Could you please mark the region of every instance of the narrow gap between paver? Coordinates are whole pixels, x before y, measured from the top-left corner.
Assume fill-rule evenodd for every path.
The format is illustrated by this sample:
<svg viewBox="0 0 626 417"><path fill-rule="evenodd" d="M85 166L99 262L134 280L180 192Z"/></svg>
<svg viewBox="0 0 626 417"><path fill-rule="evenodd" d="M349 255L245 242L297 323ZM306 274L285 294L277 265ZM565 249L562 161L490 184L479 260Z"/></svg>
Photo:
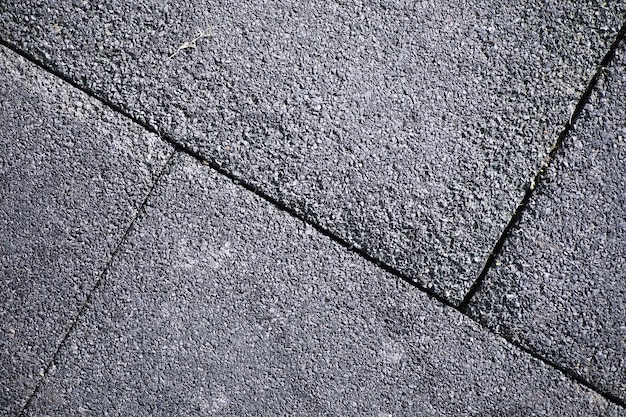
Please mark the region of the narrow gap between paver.
<svg viewBox="0 0 626 417"><path fill-rule="evenodd" d="M50 67L32 55L8 43L4 39L0 39L0 45L7 47L13 51L93 98L99 101L114 111L122 115L148 131L158 136L177 150L189 155L204 165L208 166L233 182L267 201L280 210L286 212L292 216L301 220L325 236L336 242L345 248L360 255L370 262L375 264L387 272L405 281L445 305L457 309L454 304L419 283L414 281L410 277L371 255L361 248L347 241L314 222L310 217L299 212L250 183L234 175L215 161L208 160L196 151L178 142L167 134L160 132L157 128L130 114L126 110L102 97L93 91L79 84L64 74Z"/></svg>
<svg viewBox="0 0 626 417"><path fill-rule="evenodd" d="M489 256L481 272L470 288L458 307L461 312L466 313L469 305L472 299L481 288L487 274L493 265L495 259L500 252L504 243L510 234L512 230L518 223L530 199L534 192L540 185L544 178L546 171L553 161L556 154L562 146L565 139L566 138L582 112L605 69L613 59L617 48L625 36L626 30L626 20L625 20L614 41L605 55L583 94L577 104L574 111L553 145L547 158L528 187L523 198L499 238Z"/></svg>
<svg viewBox="0 0 626 417"><path fill-rule="evenodd" d="M446 306L454 309L467 316L467 307L472 297L476 293L495 257L500 250L511 229L515 225L537 184L570 130L572 125L578 117L603 71L613 58L616 50L626 31L626 19L615 40L609 49L578 103L573 113L549 154L548 161L536 175L533 186L528 188L525 195L492 251L481 273L472 286L464 299L459 305L455 305L424 286L414 281L408 276L343 239L313 221L307 216L296 211L252 184L238 178L214 161L207 160L197 152L179 143L168 135L161 132L156 128L130 114L120 106L110 102L93 91L81 85L66 75L44 63L33 55L9 43L5 39L0 39L0 45L4 46L31 62L93 98L152 133L157 134L160 138L174 147L175 151L159 175L156 184L166 170L173 155L178 151L189 155L201 163L208 166L231 181L267 201L277 208L304 222L323 235L381 268L386 272L406 282ZM540 355L507 336L498 335L512 345L528 354L535 359L561 372L569 378L597 393L610 402L626 409L626 403L612 394L597 387L581 376ZM103 271L101 277L93 288L45 370L44 375L47 375L55 360L70 334L74 330L81 315L90 303L92 295L102 282L102 278L145 204L155 185L150 190ZM20 415L24 415L45 378L43 377L26 403ZM468 317L490 332L494 333L482 323L472 317Z"/></svg>
<svg viewBox="0 0 626 417"><path fill-rule="evenodd" d="M102 269L97 280L88 292L76 315L71 321L70 325L63 335L61 340L44 369L43 375L41 376L34 389L27 399L18 415L21 417L25 416L34 398L39 391L47 376L57 360L59 354L66 344L70 336L77 326L80 319L91 303L94 294L101 286L105 277L122 245L126 240L130 231L143 211L146 204L153 191L160 182L160 180L169 167L172 159L177 152L174 148L170 155L158 174L153 180L153 184L148 191L121 237L116 244L110 255L108 260Z"/></svg>

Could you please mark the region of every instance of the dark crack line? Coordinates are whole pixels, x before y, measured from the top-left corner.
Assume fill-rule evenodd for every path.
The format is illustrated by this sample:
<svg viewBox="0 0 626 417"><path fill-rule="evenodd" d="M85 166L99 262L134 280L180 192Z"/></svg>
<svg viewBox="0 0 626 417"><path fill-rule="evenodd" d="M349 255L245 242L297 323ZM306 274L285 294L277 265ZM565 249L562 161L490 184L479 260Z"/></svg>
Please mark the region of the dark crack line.
<svg viewBox="0 0 626 417"><path fill-rule="evenodd" d="M545 162L535 176L532 182L528 187L525 194L492 250L479 276L474 282L458 307L460 311L466 314L470 303L474 297L481 288L489 271L500 253L505 242L513 230L519 223L529 201L537 189L543 181L547 170L552 163L556 155L562 147L564 141L569 134L588 102L591 95L595 89L599 80L603 77L604 71L609 65L613 59L621 41L624 39L626 31L626 19L616 37L616 38L605 55L577 104L574 111L560 133Z"/></svg>
<svg viewBox="0 0 626 417"><path fill-rule="evenodd" d="M267 193L252 183L242 179L233 174L216 161L208 159L197 151L178 142L169 135L161 132L157 128L134 116L120 106L113 103L55 69L50 67L31 54L20 49L0 38L0 44L10 49L39 67L64 81L92 98L97 100L115 112L120 114L148 131L157 135L164 141L173 146L176 150L184 153L192 157L204 165L208 166L231 181L270 203L277 208L306 223L317 231L350 251L358 254L370 262L375 264L385 271L401 279L445 305L457 309L455 305L432 290L413 280L409 276L371 255L355 244L351 243L336 235L331 231L316 223L314 219L302 212L289 206L283 202Z"/></svg>
<svg viewBox="0 0 626 417"><path fill-rule="evenodd" d="M483 328L494 334L548 366L559 371L569 378L602 396L608 401L626 409L626 402L612 394L595 386L581 376L522 345L512 338L496 333L483 323L467 314L467 307L472 297L478 290L488 270L512 228L516 224L534 189L529 188L513 216L505 228L489 257L481 273L470 289L463 301L458 305L452 303L432 290L413 280L405 274L371 255L364 250L336 235L315 222L311 218L261 190L253 184L238 178L217 162L208 160L198 152L177 142L167 134L163 134L159 129L132 115L122 107L111 102L107 99L45 63L33 55L9 43L5 39L0 39L0 45L4 46L46 71L60 79L150 132L156 134L163 140L173 146L175 151L185 153L224 176L236 184L251 192L279 209L304 222L320 233L348 250L357 254L386 272L404 281L444 305L461 313L477 323ZM626 20L586 89L570 119L566 124L548 158L548 164L541 168L535 179L536 184L562 144L564 139L581 112L603 71L614 57L617 48L626 31ZM67 337L74 329L78 322L78 316L56 351L45 372L45 376L54 363L57 355L66 342ZM20 416L27 410L45 378L40 381L35 391L29 398ZM93 291L81 309L79 315L86 309L92 298ZM123 242L139 214L140 210L119 243ZM112 256L106 268L107 270L114 257ZM102 285L100 279L96 286ZM158 178L165 172L165 167Z"/></svg>
<svg viewBox="0 0 626 417"><path fill-rule="evenodd" d="M596 386L590 382L584 377L572 370L567 368L535 351L531 348L522 344L510 336L506 336L495 332L479 321L469 316L473 320L475 321L483 327L505 340L512 345L531 356L533 358L559 371L570 379L591 390L605 398L607 401L626 409L626 401L625 401L608 391Z"/></svg>
<svg viewBox="0 0 626 417"><path fill-rule="evenodd" d="M31 406L33 400L40 391L44 383L52 368L57 361L60 353L66 346L71 335L77 327L80 320L91 304L94 295L98 289L102 286L106 276L111 266L122 246L126 241L137 220L142 214L150 196L158 185L161 179L170 166L173 158L177 151L174 148L163 166L132 218L126 229L111 253L108 260L101 271L98 279L89 291L83 302L80 306L69 327L63 335L61 340L46 366L33 391L27 399L18 415L21 417L25 417L28 410Z"/></svg>

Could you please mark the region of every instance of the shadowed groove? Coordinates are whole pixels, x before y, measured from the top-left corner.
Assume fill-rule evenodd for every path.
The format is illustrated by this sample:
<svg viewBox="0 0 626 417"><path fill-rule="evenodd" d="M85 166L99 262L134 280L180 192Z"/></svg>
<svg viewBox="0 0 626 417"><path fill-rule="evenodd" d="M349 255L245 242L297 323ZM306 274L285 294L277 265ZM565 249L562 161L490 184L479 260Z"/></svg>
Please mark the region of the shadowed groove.
<svg viewBox="0 0 626 417"><path fill-rule="evenodd" d="M626 20L625 20L618 34L597 69L583 94L577 104L573 113L558 137L549 154L547 160L539 170L528 187L523 198L519 204L515 212L504 229L499 239L496 243L485 264L482 271L471 287L458 307L461 312L466 313L469 305L473 297L481 288L487 274L491 268L512 230L518 223L528 203L534 192L541 184L544 178L546 171L553 161L557 153L562 147L564 141L570 132L588 101L598 82L603 75L605 68L609 66L615 55L616 50L626 34Z"/></svg>
<svg viewBox="0 0 626 417"><path fill-rule="evenodd" d="M25 51L0 39L0 44L10 49L41 68L66 82L147 130L158 135L161 139L174 146L175 150L189 155L245 189L253 193L277 208L303 221L328 238L378 266L385 271L408 283L439 302L464 314L474 294L479 290L487 272L493 263L509 233L519 219L535 188L540 182L547 167L553 159L582 110L601 75L603 70L613 59L616 49L626 30L626 24L624 24L579 101L573 114L558 138L548 157L548 163L541 168L535 177L535 186L528 188L515 213L508 223L491 253L481 273L475 281L463 300L458 306L413 280L408 276L357 247L318 224L308 216L299 212L250 183L239 178L228 171L216 161L208 160L196 151L179 143L170 136L162 133L154 126L130 114L120 106L115 104L88 88ZM612 403L626 407L624 402L610 393L604 392L591 384L582 377L535 353L507 337L502 338L541 362L560 371L571 379L596 392ZM101 285L102 278L141 211L140 209L123 236L106 266L99 281L95 285L47 367L46 375L53 365L59 352L74 329L80 317L90 304L93 292ZM45 378L42 378L33 394L28 400L21 413L25 413ZM166 171L169 161L158 178ZM149 196L157 185L158 180L150 191ZM143 209L148 197L140 205Z"/></svg>

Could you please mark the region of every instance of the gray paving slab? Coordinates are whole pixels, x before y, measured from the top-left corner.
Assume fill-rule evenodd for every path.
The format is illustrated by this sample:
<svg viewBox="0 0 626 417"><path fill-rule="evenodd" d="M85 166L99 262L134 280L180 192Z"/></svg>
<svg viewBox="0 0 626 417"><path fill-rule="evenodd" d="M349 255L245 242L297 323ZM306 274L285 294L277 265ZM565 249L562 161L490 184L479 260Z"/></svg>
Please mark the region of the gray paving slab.
<svg viewBox="0 0 626 417"><path fill-rule="evenodd" d="M518 226L508 238L494 268L488 274L484 285L470 305L470 313L498 332L505 334L567 368L608 392L626 402L626 45L622 42L612 66L606 70L604 77L546 175L546 179L531 200Z"/></svg>
<svg viewBox="0 0 626 417"><path fill-rule="evenodd" d="M624 1L580 1L476 0L467 2L341 1L306 3L287 0L247 2L211 1L127 1L104 5L97 3L4 0L0 6L0 36L90 90L284 204L452 301L458 303L480 272L490 252L581 95L621 24L626 10Z"/></svg>
<svg viewBox="0 0 626 417"><path fill-rule="evenodd" d="M483 329L473 321L385 272L294 218L184 154L178 154L145 207L145 212L134 226L87 309L27 412L35 416L118 415L356 415L393 416L468 415L495 416L563 415L568 416L617 415L625 411Z"/></svg>
<svg viewBox="0 0 626 417"><path fill-rule="evenodd" d="M21 407L34 388L71 321L126 228L172 151L158 138L107 109L98 101L71 87L4 48L0 49L0 415L12 415Z"/></svg>

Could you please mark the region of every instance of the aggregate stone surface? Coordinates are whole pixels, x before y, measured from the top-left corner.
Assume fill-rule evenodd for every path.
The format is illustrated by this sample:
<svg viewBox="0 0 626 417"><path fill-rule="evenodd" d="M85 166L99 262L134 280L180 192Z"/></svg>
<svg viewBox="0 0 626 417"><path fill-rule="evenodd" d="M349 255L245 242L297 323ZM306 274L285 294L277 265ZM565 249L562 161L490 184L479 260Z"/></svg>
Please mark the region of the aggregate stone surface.
<svg viewBox="0 0 626 417"><path fill-rule="evenodd" d="M323 227L455 303L460 301L480 272L500 234L572 111L623 21L625 1L530 1L526 0L422 1L331 1L327 2L269 1L121 1L113 3L4 0L0 5L0 37L132 115Z"/></svg>
<svg viewBox="0 0 626 417"><path fill-rule="evenodd" d="M465 316L390 275L287 214L186 155L178 154L145 206L145 213L137 220L93 299L28 411L32 416L118 415L123 416L218 415L318 415L431 416L435 415L526 416L584 416L617 415L622 411L599 396L485 330Z"/></svg>
<svg viewBox="0 0 626 417"><path fill-rule="evenodd" d="M172 151L159 139L104 107L101 103L38 68L5 48L0 47L0 415L14 415L30 395L89 290L94 284L107 260Z"/></svg>
<svg viewBox="0 0 626 417"><path fill-rule="evenodd" d="M498 332L507 335L576 373L605 391L626 402L626 44L622 42L615 59L571 132L520 222L505 244L494 268L489 272L484 286L477 294L470 306L470 313Z"/></svg>

